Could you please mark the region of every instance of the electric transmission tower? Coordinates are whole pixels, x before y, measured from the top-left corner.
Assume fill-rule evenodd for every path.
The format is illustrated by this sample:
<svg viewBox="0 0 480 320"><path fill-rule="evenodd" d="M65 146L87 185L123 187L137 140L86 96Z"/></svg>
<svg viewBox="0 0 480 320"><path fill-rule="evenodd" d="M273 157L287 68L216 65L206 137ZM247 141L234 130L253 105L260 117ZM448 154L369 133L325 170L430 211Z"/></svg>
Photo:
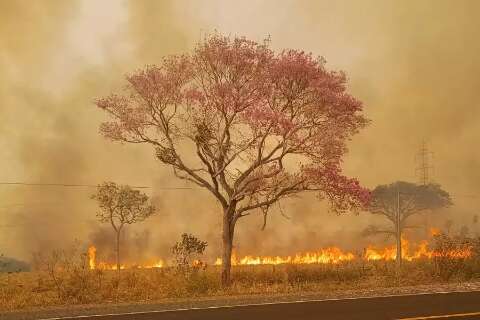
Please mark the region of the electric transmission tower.
<svg viewBox="0 0 480 320"><path fill-rule="evenodd" d="M416 174L419 183L423 185L427 185L428 183L432 182L433 173L434 169L433 162L433 152L429 151L428 146L425 140L423 140L420 148L416 155L415 159L416 163Z"/></svg>
<svg viewBox="0 0 480 320"><path fill-rule="evenodd" d="M426 185L432 182L433 170L434 170L433 163L433 152L429 151L428 146L425 140L422 140L421 145L415 156L415 160L416 164L415 172L418 180L418 183L422 185ZM431 221L430 220L430 215L424 215L423 222L423 226L425 235L427 238L430 234Z"/></svg>

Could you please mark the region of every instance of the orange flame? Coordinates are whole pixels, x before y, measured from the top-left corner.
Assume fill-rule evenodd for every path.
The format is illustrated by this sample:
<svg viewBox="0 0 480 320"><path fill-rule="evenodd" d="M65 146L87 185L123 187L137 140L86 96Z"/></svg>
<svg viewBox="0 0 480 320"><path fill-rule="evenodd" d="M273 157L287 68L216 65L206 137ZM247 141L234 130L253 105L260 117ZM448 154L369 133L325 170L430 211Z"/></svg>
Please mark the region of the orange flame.
<svg viewBox="0 0 480 320"><path fill-rule="evenodd" d="M116 264L102 261L97 263L96 260L96 252L97 250L95 246L91 245L88 249L89 267L92 270L96 269L105 270L116 270L117 268ZM124 264L120 265L120 269L133 268L146 269L157 268L161 268L165 266L165 262L161 259L157 259L156 261L139 264L126 265Z"/></svg>
<svg viewBox="0 0 480 320"><path fill-rule="evenodd" d="M433 236L439 235L441 233L440 229L432 227L431 229L430 227L430 235Z"/></svg>
<svg viewBox="0 0 480 320"><path fill-rule="evenodd" d="M257 256L247 255L238 259L235 251L232 252L231 261L232 266L251 265L268 265L291 264L337 264L360 259L368 261L388 261L395 260L397 254L395 245L380 248L368 246L362 256L356 256L350 252L343 252L339 247L330 247L321 249L315 252L298 253L292 256ZM472 256L472 247L466 247L443 252L439 252L429 249L429 242L425 240L413 245L406 239L402 238L402 259L409 261L417 259L430 259L440 257L444 257L457 259L468 258ZM88 250L89 265L90 269L112 270L116 270L116 264L105 262L96 262L96 247L90 246ZM121 265L120 269L133 268L140 268L144 269L157 268L161 268L166 265L163 259L157 259L156 261L139 264ZM193 266L203 266L203 262L197 260L193 261ZM222 265L222 258L217 258L213 265Z"/></svg>
<svg viewBox="0 0 480 320"><path fill-rule="evenodd" d="M336 247L329 247L316 252L299 253L294 256L288 256L284 257L276 256L252 256L248 255L238 259L235 252L232 252L231 262L232 266L243 265L263 265L294 264L310 264L314 263L323 264L336 264L351 261L357 258L355 255L348 252L344 252L340 249ZM429 249L429 242L425 240L415 245L411 245L407 239L402 238L401 244L402 248L402 260L410 261L417 259L430 259L436 257L463 258L469 258L472 254L472 248L468 247L444 252L438 252ZM395 245L377 248L369 245L360 259L371 261L379 261L377 260L388 261L395 260L397 254ZM214 265L222 265L222 258L217 258Z"/></svg>
<svg viewBox="0 0 480 320"><path fill-rule="evenodd" d="M422 241L416 246L411 246L409 240L402 238L402 259L409 261L416 259L425 258L430 259L434 257L464 258L472 257L472 247L467 247L460 249L452 250L445 252L437 252L428 248L429 243L426 240ZM365 260L385 260L387 261L396 259L396 246L392 245L381 249L376 249L371 246L367 247L364 256Z"/></svg>
<svg viewBox="0 0 480 320"><path fill-rule="evenodd" d="M231 263L233 266L240 265L267 265L290 264L337 264L341 262L351 261L356 257L351 253L345 253L340 249L336 247L330 247L328 248L322 249L317 252L313 252L299 253L294 256L288 256L284 257L278 256L253 256L247 255L240 259L237 259L235 252L232 252ZM217 265L222 265L222 258L217 258L214 264Z"/></svg>
<svg viewBox="0 0 480 320"><path fill-rule="evenodd" d="M96 252L96 247L92 246L91 245L88 249L89 267L91 270L95 269L96 265L95 266Z"/></svg>
<svg viewBox="0 0 480 320"><path fill-rule="evenodd" d="M142 265L138 265L137 268L149 269L154 268L163 268L165 264L163 260L161 259L160 259L156 261L156 262L144 264Z"/></svg>

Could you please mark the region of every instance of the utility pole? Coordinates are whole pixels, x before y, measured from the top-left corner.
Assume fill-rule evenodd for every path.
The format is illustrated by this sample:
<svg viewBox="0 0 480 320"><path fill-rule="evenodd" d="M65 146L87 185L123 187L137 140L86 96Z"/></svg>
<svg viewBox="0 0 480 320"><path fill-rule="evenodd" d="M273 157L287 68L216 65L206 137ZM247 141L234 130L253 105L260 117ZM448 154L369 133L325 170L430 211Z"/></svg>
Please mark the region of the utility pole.
<svg viewBox="0 0 480 320"><path fill-rule="evenodd" d="M433 165L433 152L429 151L428 146L425 140L423 140L420 148L416 155L415 159L417 165L415 169L419 184L426 185L431 182L434 168Z"/></svg>
<svg viewBox="0 0 480 320"><path fill-rule="evenodd" d="M400 193L399 188L397 185L396 217L396 229L397 239L396 261L397 273L400 273L401 268L402 252L402 246L401 239L402 241L401 228L400 207Z"/></svg>

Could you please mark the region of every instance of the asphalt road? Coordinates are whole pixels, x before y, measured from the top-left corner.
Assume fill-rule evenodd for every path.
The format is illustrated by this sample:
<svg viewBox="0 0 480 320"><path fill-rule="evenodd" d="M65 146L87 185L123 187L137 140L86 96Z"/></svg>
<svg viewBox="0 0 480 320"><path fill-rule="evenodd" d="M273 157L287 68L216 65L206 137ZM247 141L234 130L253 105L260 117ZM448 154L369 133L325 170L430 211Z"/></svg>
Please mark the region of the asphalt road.
<svg viewBox="0 0 480 320"><path fill-rule="evenodd" d="M480 291L466 292L443 293L397 296L352 299L307 301L236 306L214 307L210 308L161 311L153 311L134 313L86 316L70 318L55 318L59 319L108 320L167 320L192 319L197 320L201 319L212 320L265 320L269 319L282 320L291 320L295 319L304 320L316 319L347 320L366 319L370 320L379 319L470 319L480 319Z"/></svg>

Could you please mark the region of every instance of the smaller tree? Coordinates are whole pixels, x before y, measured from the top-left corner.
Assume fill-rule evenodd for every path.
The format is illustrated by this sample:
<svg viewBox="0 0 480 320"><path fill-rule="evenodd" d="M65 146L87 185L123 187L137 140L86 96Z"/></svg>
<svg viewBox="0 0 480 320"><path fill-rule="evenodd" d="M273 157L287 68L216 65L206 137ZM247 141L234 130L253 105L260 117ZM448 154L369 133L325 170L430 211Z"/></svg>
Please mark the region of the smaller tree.
<svg viewBox="0 0 480 320"><path fill-rule="evenodd" d="M177 266L182 272L188 269L192 263L192 258L195 256L202 255L208 245L206 241L202 241L193 235L185 233L183 233L181 241L176 242L172 248L172 252L175 258ZM201 265L201 263L197 263L196 265Z"/></svg>
<svg viewBox="0 0 480 320"><path fill-rule="evenodd" d="M118 272L120 269L120 243L121 233L125 225L132 224L143 221L155 213L155 207L151 205L147 195L126 185L118 185L113 182L105 182L97 187L97 192L91 198L96 200L101 210L97 212L97 217L101 223L110 223L115 232L116 238L116 265Z"/></svg>
<svg viewBox="0 0 480 320"><path fill-rule="evenodd" d="M441 188L438 184L418 185L413 183L399 181L388 185L382 185L378 186L372 191L368 211L373 214L384 216L393 226L393 228L384 228L372 225L368 227L364 232L365 235L378 234L384 234L396 237L397 256L396 254L397 267L401 267L402 251L401 240L404 229L415 227L411 225L407 225L408 218L413 215L427 210L431 210L449 206L452 204L449 194Z"/></svg>

